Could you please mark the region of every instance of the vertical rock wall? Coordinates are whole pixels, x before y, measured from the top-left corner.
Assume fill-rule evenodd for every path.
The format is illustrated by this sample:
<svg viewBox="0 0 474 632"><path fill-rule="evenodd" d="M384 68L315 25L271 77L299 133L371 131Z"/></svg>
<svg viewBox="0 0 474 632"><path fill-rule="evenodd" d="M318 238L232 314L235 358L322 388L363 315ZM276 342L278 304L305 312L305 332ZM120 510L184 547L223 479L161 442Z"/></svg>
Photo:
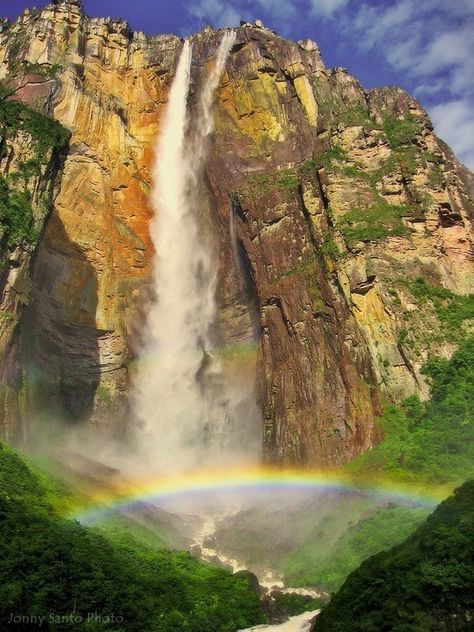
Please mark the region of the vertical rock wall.
<svg viewBox="0 0 474 632"><path fill-rule="evenodd" d="M366 92L344 69L327 70L314 42L290 43L261 27L240 27L218 94L214 145L207 172L208 213L219 258L220 338L231 363L252 374L257 366L259 399L264 413L264 458L283 463L326 465L343 462L368 449L379 436L375 421L382 399L400 399L410 394L428 392L420 369L429 353L449 355L468 327L467 294L473 290L470 175L433 134L430 121L418 103L396 87ZM41 12L26 12L16 24L2 23L0 37L0 77L14 92L12 97L34 106L70 130L71 136L58 196L36 253L31 296L22 327L31 336L24 368L36 377L30 407L75 423L94 423L122 437L130 425L127 405L130 371L150 295L151 246L148 229L153 144L181 45L174 36L146 37L119 21L86 18L77 0L50 4ZM196 88L213 61L220 35L207 28L194 37L193 81Z"/></svg>

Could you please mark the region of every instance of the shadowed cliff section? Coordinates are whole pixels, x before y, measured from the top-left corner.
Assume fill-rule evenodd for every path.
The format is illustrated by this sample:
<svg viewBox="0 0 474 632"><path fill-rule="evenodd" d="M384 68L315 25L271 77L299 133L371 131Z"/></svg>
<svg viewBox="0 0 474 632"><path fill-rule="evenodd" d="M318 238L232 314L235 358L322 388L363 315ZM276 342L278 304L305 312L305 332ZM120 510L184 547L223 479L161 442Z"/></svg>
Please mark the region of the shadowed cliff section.
<svg viewBox="0 0 474 632"><path fill-rule="evenodd" d="M436 341L429 334L432 321L446 319L442 310L456 302L455 294L473 291L471 199L459 166L433 135L431 123L418 103L398 88L366 91L343 69L326 70L314 42L288 43L267 30L247 25L240 29L220 92L215 152L209 167L223 225L228 222L225 194L230 188L239 212L235 214L235 231L246 252L257 291L262 330L260 367L265 425L265 457L282 462L327 464L343 461L369 449L381 436L373 420L380 411L378 392L395 401L414 393L426 395L428 388L420 367L430 352L450 354L454 345L466 334L473 315L472 306L459 321L460 330L442 324ZM423 308L416 289L419 278L428 284Z"/></svg>
<svg viewBox="0 0 474 632"><path fill-rule="evenodd" d="M11 87L0 83L0 352L1 358L0 381L0 407L2 419L1 436L8 441L19 443L24 442L28 433L26 408L27 402L28 379L25 369L24 356L26 344L23 334L24 315L32 293L32 267L54 203L70 134L58 123L20 103L10 99L13 91Z"/></svg>
<svg viewBox="0 0 474 632"><path fill-rule="evenodd" d="M23 328L26 352L27 378L31 388L29 402L30 414L41 419L75 423L88 420L92 412L95 394L100 381L99 339L104 332L97 329L95 318L97 306L97 282L94 270L78 246L71 241L58 214L54 213L47 226L34 266L32 299L28 309Z"/></svg>
<svg viewBox="0 0 474 632"><path fill-rule="evenodd" d="M297 170L286 165L305 162L318 142L314 118L308 114L311 101L302 72L323 67L316 50L306 58L297 45L279 39L269 32L246 28L239 31L237 44L230 60L220 96L215 154L208 168L222 223L227 224L228 207L225 203L225 192L232 190L235 231L241 259L247 263L244 276L252 280L261 330L261 354L259 370L265 421L264 451L266 460L304 464L341 462L373 444L373 409L378 410L377 397L369 385L375 383L364 341L358 332L338 284L330 282L308 215ZM345 339L350 337L358 348L358 357L345 347ZM282 120L294 121L290 130L283 127ZM308 95L309 103L302 104L303 94ZM228 236L223 238L226 248L230 247Z"/></svg>

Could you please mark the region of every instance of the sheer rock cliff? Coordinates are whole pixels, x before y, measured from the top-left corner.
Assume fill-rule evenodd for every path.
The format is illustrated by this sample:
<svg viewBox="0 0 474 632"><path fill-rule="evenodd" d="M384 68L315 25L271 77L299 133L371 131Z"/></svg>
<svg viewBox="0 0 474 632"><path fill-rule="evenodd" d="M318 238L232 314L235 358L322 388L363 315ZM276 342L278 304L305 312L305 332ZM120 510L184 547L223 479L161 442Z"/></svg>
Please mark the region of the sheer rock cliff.
<svg viewBox="0 0 474 632"><path fill-rule="evenodd" d="M434 134L430 119L419 103L397 87L366 90L344 68L326 69L315 42L289 42L261 26L244 25L240 27L217 93L215 134L206 175L206 206L219 263L220 340L240 368L254 365L264 421L264 458L272 462L320 465L342 463L370 448L381 437L376 422L383 401L397 401L411 394L427 395L428 386L420 369L430 353L448 357L470 324L467 297L473 291L472 240L472 176ZM132 367L148 302L152 299L151 268L153 249L149 234L151 173L155 140L182 45L180 38L169 35L148 37L119 20L87 18L78 0L56 1L41 11L25 11L16 23L0 23L0 74L3 102L18 101L57 122L70 133L67 150L49 148L55 167L42 169L38 183L28 185L34 200L47 195L49 205L35 246L2 238L1 322L3 363L1 401L4 436L10 440L28 435L27 428L45 415L75 423L94 424L117 436L125 436L130 424L128 397ZM208 28L193 37L191 120L202 78L212 66L221 33ZM29 144L28 133L20 129L12 135L3 124L2 143L18 159L20 147ZM1 158L0 170L4 179L13 172L11 159Z"/></svg>

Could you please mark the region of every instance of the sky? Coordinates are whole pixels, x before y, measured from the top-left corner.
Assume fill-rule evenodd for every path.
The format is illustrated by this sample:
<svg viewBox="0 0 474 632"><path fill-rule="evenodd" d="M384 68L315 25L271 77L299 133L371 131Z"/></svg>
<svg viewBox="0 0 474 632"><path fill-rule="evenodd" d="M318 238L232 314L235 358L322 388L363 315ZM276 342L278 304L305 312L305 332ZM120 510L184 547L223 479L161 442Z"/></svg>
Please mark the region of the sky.
<svg viewBox="0 0 474 632"><path fill-rule="evenodd" d="M367 88L388 85L399 85L417 98L430 114L436 131L453 149L462 162L474 170L474 0L96 0L83 0L85 11L91 16L110 16L126 19L134 30L141 30L148 34L173 33L185 36L208 24L218 27L239 25L240 20L262 19L265 25L275 30L282 36L295 40L311 38L319 44L325 64L329 67L344 66ZM44 7L48 2L40 0L0 0L0 16L14 19L26 7Z"/></svg>

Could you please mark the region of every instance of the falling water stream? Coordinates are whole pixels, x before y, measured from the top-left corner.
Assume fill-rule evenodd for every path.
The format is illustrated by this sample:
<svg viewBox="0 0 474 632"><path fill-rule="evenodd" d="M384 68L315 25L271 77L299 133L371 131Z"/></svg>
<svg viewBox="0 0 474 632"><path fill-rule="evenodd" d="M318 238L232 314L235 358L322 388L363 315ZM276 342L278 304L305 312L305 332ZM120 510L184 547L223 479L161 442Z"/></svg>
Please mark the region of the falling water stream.
<svg viewBox="0 0 474 632"><path fill-rule="evenodd" d="M235 31L226 31L222 39L214 63L203 82L195 112L190 121L188 101L191 79L192 43L185 41L157 143L152 202L155 213L151 231L156 253L154 264L154 286L156 298L149 311L141 366L135 380L135 413L141 424L145 450L151 451L158 470L169 472L188 470L203 464L209 466L243 455L236 432L239 399L229 386L216 350L216 263L212 240L206 232L205 204L200 191L209 150L209 141L214 128L213 106L215 94L231 47L235 39ZM250 458L259 458L257 450Z"/></svg>
<svg viewBox="0 0 474 632"><path fill-rule="evenodd" d="M153 179L152 205L155 212L151 230L155 251L153 284L156 298L149 310L139 368L135 380L134 412L141 426L142 450L147 467L166 474L196 470L200 467L226 466L245 461L257 464L260 456L260 429L256 402L249 406L244 403L252 399L252 394L243 384L238 388L227 379L225 368L219 357L217 329L218 313L216 301L217 261L210 233L203 182L214 124L213 108L215 95L236 35L233 31L225 31L213 63L206 66L197 101L189 107L193 48L189 41L184 42L157 143ZM195 533L195 545L199 547L203 558L216 552L205 547L204 540L215 528L212 516L222 499L213 498L214 507L210 507L199 532ZM249 443L246 433L248 417L254 415L255 441ZM235 242L234 218L231 214L231 241ZM225 559L232 566L240 566L236 560Z"/></svg>

